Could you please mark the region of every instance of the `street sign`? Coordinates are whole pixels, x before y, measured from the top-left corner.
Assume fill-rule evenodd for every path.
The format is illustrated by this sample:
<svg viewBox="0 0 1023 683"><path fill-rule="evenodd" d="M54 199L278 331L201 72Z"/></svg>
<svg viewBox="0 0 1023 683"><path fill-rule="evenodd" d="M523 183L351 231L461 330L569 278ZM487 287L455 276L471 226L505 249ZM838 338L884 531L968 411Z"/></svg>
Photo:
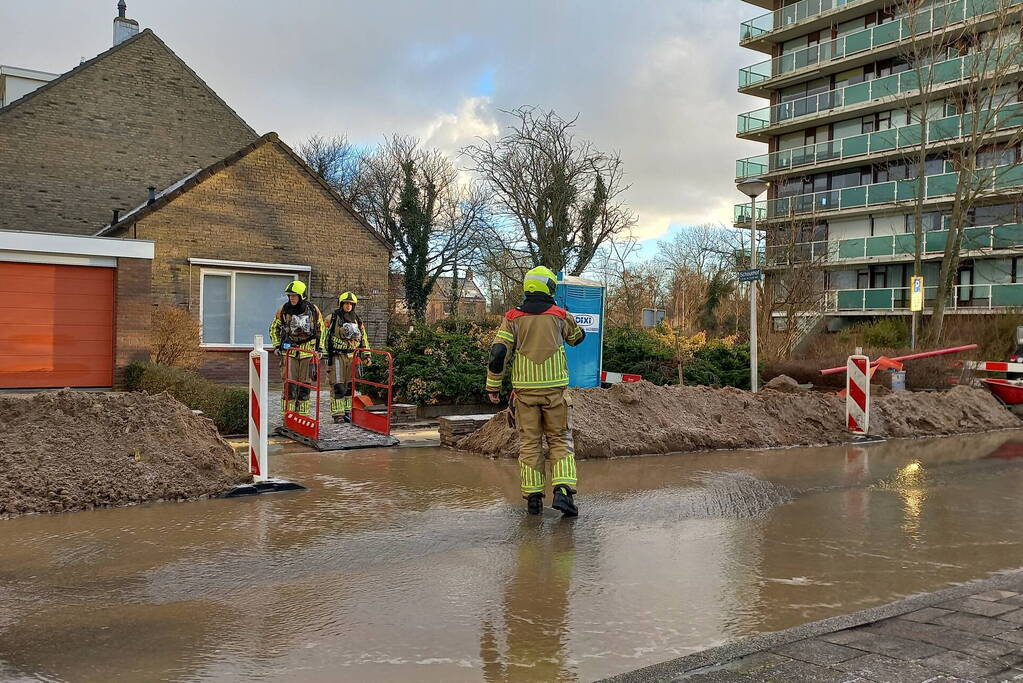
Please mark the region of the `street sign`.
<svg viewBox="0 0 1023 683"><path fill-rule="evenodd" d="M915 312L922 311L924 304L924 278L920 276L915 276L911 278L911 292L910 311Z"/></svg>
<svg viewBox="0 0 1023 683"><path fill-rule="evenodd" d="M738 280L741 282L756 282L762 280L762 270L758 268L756 269L739 270L738 275Z"/></svg>
<svg viewBox="0 0 1023 683"><path fill-rule="evenodd" d="M652 328L657 326L665 317L665 310L659 309L644 308L642 312L642 326L645 328Z"/></svg>

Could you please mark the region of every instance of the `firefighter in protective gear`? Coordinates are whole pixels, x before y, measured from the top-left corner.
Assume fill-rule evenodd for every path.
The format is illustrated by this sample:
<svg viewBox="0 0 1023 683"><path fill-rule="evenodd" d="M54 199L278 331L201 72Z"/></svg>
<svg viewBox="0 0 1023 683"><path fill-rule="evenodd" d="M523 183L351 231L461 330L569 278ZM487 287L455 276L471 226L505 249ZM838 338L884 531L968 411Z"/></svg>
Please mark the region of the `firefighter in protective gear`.
<svg viewBox="0 0 1023 683"><path fill-rule="evenodd" d="M355 357L359 349L369 349L369 343L365 325L356 311L358 299L353 292L345 292L338 297L339 307L327 317L323 332L322 346L327 355L333 389L331 404L331 413L336 422L350 422L352 405L352 380L355 369ZM368 358L363 361L367 366L371 363Z"/></svg>
<svg viewBox="0 0 1023 683"><path fill-rule="evenodd" d="M282 379L284 374L284 363L288 363L287 377L291 380L313 383L311 358L319 356L323 324L323 317L318 307L308 300L306 284L296 279L284 289L289 301L277 311L269 329L270 338L277 355L281 356ZM310 388L287 385L282 390L282 411L290 410L305 416L310 416Z"/></svg>
<svg viewBox="0 0 1023 683"><path fill-rule="evenodd" d="M585 334L569 313L555 304L556 275L546 267L536 267L525 275L523 304L505 314L491 348L486 388L492 402L497 403L506 369L510 363L513 392L508 409L514 413L520 440L519 466L521 488L530 514L540 514L545 490L546 460L550 460L554 498L552 506L570 517L579 513L573 501L577 479L571 430L571 407L565 395L569 379L564 343L575 346L583 341ZM541 439L546 436L549 453L545 459Z"/></svg>

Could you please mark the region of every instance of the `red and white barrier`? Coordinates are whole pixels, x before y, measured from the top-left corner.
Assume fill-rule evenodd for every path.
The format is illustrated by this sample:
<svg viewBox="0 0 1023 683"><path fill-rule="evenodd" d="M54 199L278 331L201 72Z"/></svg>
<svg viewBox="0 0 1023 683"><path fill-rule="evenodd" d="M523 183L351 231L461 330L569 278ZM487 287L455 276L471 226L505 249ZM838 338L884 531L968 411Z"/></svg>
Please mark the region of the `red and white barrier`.
<svg viewBox="0 0 1023 683"><path fill-rule="evenodd" d="M249 355L249 386L250 392L249 415L249 446L250 454L249 464L255 483L269 480L267 455L268 445L268 421L267 417L268 395L268 355L264 348L262 335L254 335L253 351Z"/></svg>
<svg viewBox="0 0 1023 683"><path fill-rule="evenodd" d="M870 361L868 357L863 355L853 355L848 358L847 369L846 402L847 424L849 430L855 434L867 435L869 426L869 413L870 379L869 375Z"/></svg>
<svg viewBox="0 0 1023 683"><path fill-rule="evenodd" d="M641 381L643 379L640 375L602 371L601 374L601 383L633 383Z"/></svg>
<svg viewBox="0 0 1023 683"><path fill-rule="evenodd" d="M1002 372L1023 373L1023 363L1001 362L973 361L964 361L965 368L977 371Z"/></svg>

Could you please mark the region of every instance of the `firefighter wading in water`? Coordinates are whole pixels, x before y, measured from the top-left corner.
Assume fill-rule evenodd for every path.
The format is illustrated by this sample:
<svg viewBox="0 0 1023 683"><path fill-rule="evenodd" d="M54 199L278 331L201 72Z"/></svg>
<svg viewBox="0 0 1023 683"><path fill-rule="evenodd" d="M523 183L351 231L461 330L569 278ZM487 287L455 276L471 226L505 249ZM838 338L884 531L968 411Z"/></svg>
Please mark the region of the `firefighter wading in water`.
<svg viewBox="0 0 1023 683"><path fill-rule="evenodd" d="M505 314L491 348L486 388L492 402L497 404L506 367L511 363L513 392L508 409L515 417L520 438L519 462L521 487L530 514L542 513L546 469L541 437L547 437L554 498L551 506L569 517L579 514L573 499L577 478L571 430L570 407L565 395L569 377L563 342L575 347L583 341L585 333L568 313L555 304L556 275L546 267L537 267L526 273L523 288L525 294L523 304Z"/></svg>
<svg viewBox="0 0 1023 683"><path fill-rule="evenodd" d="M351 422L352 397L351 388L355 354L358 348L369 349L369 343L365 326L355 310L358 303L358 297L351 292L345 292L339 296L339 307L329 315L323 329L322 347L327 355L333 386L331 405L331 413L336 422L340 421ZM363 363L368 366L372 363L369 358L364 358Z"/></svg>
<svg viewBox="0 0 1023 683"><path fill-rule="evenodd" d="M284 375L284 362L289 363L287 375L289 379L309 383L313 381L311 357L319 355L322 331L324 322L320 310L307 299L307 284L297 280L290 283L284 290L288 297L288 303L282 306L275 315L269 329L270 338L277 355L281 356L282 380ZM282 411L291 410L305 416L310 416L310 388L287 385L282 389ZM292 353L283 355L289 349Z"/></svg>

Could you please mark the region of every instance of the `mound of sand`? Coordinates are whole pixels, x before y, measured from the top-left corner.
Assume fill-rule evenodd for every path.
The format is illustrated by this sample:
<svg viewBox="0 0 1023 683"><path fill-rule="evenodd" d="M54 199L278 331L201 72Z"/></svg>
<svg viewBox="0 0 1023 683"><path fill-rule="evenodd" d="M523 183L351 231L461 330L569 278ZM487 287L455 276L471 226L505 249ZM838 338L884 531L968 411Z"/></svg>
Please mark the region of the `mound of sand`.
<svg viewBox="0 0 1023 683"><path fill-rule="evenodd" d="M577 458L597 458L721 449L748 449L841 443L851 440L845 426L844 402L834 393L765 390L755 394L738 389L691 386L658 386L645 382L569 391L573 405L573 433ZM1021 426L1021 421L1001 405L985 390L958 386L948 392L920 393L899 392L878 397L872 401L870 433L893 438L932 436L976 432ZM518 441L515 431L509 428L503 411L477 431L458 442L459 449L493 457L517 457Z"/></svg>
<svg viewBox="0 0 1023 683"><path fill-rule="evenodd" d="M153 396L143 393L95 393L64 390L52 393L0 396L0 517L35 512L57 512L167 500L191 499L223 493L235 484L251 480L244 458L236 455L230 446L220 437L212 421L192 413L190 409L167 394Z"/></svg>

